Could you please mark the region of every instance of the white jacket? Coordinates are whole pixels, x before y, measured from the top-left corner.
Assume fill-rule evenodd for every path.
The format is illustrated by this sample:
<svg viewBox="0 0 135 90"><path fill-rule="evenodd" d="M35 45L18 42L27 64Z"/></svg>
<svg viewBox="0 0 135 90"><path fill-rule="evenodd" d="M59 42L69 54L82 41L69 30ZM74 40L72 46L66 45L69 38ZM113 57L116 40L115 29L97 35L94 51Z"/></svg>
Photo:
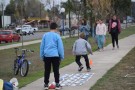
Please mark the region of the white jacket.
<svg viewBox="0 0 135 90"><path fill-rule="evenodd" d="M103 23L102 24L98 24L96 27L96 35L106 35L107 29L106 25Z"/></svg>

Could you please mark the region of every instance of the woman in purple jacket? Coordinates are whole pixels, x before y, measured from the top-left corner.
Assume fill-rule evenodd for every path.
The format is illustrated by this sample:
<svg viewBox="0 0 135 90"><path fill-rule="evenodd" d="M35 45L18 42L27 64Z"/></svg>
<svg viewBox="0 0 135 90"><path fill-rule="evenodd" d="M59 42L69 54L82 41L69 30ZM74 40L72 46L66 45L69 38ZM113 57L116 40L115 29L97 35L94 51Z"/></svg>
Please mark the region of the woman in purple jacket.
<svg viewBox="0 0 135 90"><path fill-rule="evenodd" d="M115 41L118 49L119 48L118 39L118 35L120 34L121 30L121 24L119 19L117 19L116 15L113 15L112 19L109 21L109 25L108 30L109 28L109 32L111 35L112 39L113 51L115 48Z"/></svg>

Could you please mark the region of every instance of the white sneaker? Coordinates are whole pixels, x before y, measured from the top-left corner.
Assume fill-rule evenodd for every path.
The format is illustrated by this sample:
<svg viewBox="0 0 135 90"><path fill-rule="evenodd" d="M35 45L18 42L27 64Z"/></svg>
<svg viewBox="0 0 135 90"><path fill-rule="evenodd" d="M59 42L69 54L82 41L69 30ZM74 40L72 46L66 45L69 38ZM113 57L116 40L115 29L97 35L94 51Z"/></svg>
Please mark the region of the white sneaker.
<svg viewBox="0 0 135 90"><path fill-rule="evenodd" d="M99 53L100 52L103 50L99 49Z"/></svg>
<svg viewBox="0 0 135 90"><path fill-rule="evenodd" d="M54 89L58 90L62 88L62 86L61 85L56 83L56 88Z"/></svg>
<svg viewBox="0 0 135 90"><path fill-rule="evenodd" d="M45 84L44 86L44 90L48 90L49 89L48 85Z"/></svg>

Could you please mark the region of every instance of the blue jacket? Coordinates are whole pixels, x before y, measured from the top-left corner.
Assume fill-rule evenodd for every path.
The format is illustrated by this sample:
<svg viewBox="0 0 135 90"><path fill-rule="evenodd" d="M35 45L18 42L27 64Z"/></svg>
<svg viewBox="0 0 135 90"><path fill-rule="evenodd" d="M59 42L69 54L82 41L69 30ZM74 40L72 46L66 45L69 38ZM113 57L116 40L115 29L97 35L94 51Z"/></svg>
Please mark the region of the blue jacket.
<svg viewBox="0 0 135 90"><path fill-rule="evenodd" d="M58 34L54 32L47 32L49 33L45 33L43 36L42 41L40 47L40 56L41 58L46 57L60 57L61 60L65 59L64 58L64 49L62 40L59 34Z"/></svg>
<svg viewBox="0 0 135 90"><path fill-rule="evenodd" d="M89 35L90 31L90 29L89 25L83 25L79 28L80 32L84 32L85 35Z"/></svg>

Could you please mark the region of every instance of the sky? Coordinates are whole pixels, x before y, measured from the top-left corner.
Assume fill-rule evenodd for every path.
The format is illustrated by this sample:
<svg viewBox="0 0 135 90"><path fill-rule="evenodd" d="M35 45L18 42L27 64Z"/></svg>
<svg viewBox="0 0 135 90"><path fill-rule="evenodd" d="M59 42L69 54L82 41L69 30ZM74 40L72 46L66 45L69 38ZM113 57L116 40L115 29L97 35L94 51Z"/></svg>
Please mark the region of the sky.
<svg viewBox="0 0 135 90"><path fill-rule="evenodd" d="M60 2L66 2L68 0L54 0L54 4L56 4L54 5L59 4L60 6ZM9 4L10 0L0 0L0 2L3 1L5 2L5 5ZM42 1L45 3L46 0L39 0ZM52 6L53 4L53 0L49 0L52 1ZM47 6L50 7L50 6L51 5Z"/></svg>
<svg viewBox="0 0 135 90"><path fill-rule="evenodd" d="M47 4L46 1L48 0L39 0L43 3L44 3L46 9L50 9L53 5L60 5L61 2L66 2L68 0L50 0L51 4ZM54 2L54 3L53 4L53 2Z"/></svg>
<svg viewBox="0 0 135 90"><path fill-rule="evenodd" d="M68 0L53 0L57 2L64 1L64 2ZM4 0L6 4L8 4L10 0ZM135 2L135 0L130 0L134 2ZM0 0L1 1L3 0Z"/></svg>
<svg viewBox="0 0 135 90"><path fill-rule="evenodd" d="M62 1L64 2L68 0L53 0L56 2L54 3L60 3ZM5 1L6 6L8 4L10 0L3 0L4 1ZM0 0L1 2L2 0ZM46 0L42 0L44 1Z"/></svg>
<svg viewBox="0 0 135 90"><path fill-rule="evenodd" d="M54 0L55 4L60 4L60 2L66 2L68 0ZM5 3L5 5L9 4L10 0L3 0ZM130 0L133 2L135 2L135 0ZM40 0L43 1L47 1L45 0ZM0 0L1 3L2 0ZM52 0L51 0L52 2L54 1Z"/></svg>

